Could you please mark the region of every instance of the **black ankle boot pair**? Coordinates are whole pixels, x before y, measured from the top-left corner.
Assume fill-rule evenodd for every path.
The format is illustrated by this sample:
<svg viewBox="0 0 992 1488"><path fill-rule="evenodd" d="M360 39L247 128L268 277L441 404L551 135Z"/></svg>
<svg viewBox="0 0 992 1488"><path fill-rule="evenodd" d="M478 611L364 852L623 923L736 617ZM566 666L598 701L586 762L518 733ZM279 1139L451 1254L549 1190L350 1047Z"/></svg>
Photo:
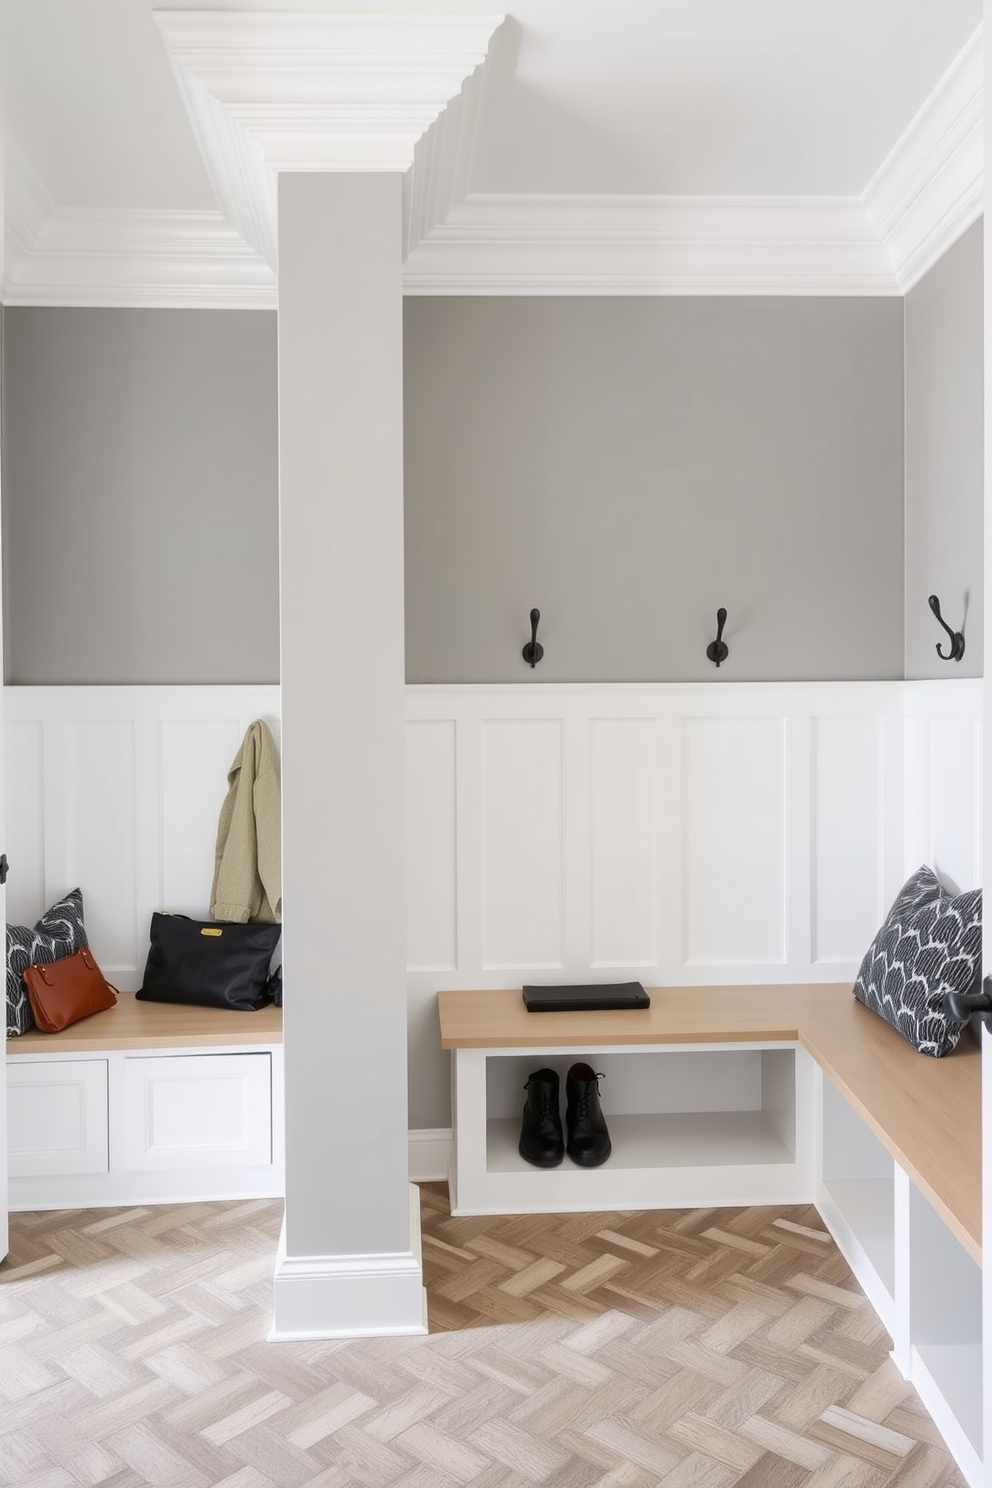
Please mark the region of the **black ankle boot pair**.
<svg viewBox="0 0 992 1488"><path fill-rule="evenodd" d="M566 1153L577 1166L597 1167L609 1158L612 1149L610 1137L600 1105L598 1076L587 1063L572 1064L567 1074L565 1126L567 1133L567 1144L563 1132L560 1111L560 1083L558 1073L546 1067L531 1074L525 1087L527 1092L518 1150L524 1159L535 1166L546 1168L559 1166Z"/></svg>

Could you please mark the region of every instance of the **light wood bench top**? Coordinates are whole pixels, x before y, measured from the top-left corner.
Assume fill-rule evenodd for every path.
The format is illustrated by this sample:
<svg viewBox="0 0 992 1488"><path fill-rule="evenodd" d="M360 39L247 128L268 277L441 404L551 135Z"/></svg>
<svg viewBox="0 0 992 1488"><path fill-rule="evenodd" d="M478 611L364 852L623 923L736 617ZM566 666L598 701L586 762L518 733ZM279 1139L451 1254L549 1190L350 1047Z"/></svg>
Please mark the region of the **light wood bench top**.
<svg viewBox="0 0 992 1488"><path fill-rule="evenodd" d="M282 1042L282 1009L269 1005L255 1013L137 1001L133 993L121 992L117 1006L87 1018L54 1035L33 1031L6 1040L9 1058L24 1054L69 1055L105 1050L214 1047L239 1047Z"/></svg>
<svg viewBox="0 0 992 1488"><path fill-rule="evenodd" d="M442 1048L599 1048L657 1044L796 1042L806 1048L943 1219L970 1256L981 1265L981 1054L979 1045L967 1033L954 1053L938 1060L919 1054L882 1020L855 1002L849 984L672 988L650 988L651 1008L644 1010L528 1013L519 990L448 991L437 994Z"/></svg>

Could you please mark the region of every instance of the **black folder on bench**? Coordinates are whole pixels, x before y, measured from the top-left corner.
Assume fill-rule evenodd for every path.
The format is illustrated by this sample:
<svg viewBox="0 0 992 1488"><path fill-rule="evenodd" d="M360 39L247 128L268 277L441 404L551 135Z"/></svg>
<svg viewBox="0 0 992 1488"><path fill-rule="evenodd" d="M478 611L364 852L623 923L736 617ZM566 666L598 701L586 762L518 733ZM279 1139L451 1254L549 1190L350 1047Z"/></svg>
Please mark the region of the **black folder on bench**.
<svg viewBox="0 0 992 1488"><path fill-rule="evenodd" d="M626 1009L642 1009L650 1007L650 998L639 981L622 983L534 986L523 986L523 1000L528 1012L538 1012Z"/></svg>

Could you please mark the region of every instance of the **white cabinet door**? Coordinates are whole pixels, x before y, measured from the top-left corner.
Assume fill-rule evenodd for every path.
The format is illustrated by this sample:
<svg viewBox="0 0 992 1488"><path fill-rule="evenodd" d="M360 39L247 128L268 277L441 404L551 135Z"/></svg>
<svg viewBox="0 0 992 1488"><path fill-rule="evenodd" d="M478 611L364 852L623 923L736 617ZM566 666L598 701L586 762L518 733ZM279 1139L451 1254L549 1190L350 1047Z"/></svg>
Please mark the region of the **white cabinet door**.
<svg viewBox="0 0 992 1488"><path fill-rule="evenodd" d="M12 1061L8 1064L9 1171L11 1177L105 1173L109 1170L108 1067L105 1059L84 1060Z"/></svg>
<svg viewBox="0 0 992 1488"><path fill-rule="evenodd" d="M139 1056L124 1058L124 1171L135 1172L265 1166L272 1162L272 1075L270 1054L237 1052L229 1055Z"/></svg>

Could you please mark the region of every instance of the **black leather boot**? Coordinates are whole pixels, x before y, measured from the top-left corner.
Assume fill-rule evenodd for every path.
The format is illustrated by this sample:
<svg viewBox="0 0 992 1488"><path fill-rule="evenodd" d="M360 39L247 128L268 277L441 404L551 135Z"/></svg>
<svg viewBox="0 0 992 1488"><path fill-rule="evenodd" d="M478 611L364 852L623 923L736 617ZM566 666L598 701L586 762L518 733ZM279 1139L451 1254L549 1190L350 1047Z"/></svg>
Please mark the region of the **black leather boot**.
<svg viewBox="0 0 992 1488"><path fill-rule="evenodd" d="M600 1104L598 1076L587 1063L576 1063L569 1069L566 1080L566 1110L567 1154L574 1163L587 1168L602 1165L611 1155L612 1144Z"/></svg>
<svg viewBox="0 0 992 1488"><path fill-rule="evenodd" d="M560 1112L560 1083L558 1074L554 1070L543 1068L531 1074L525 1087L527 1093L518 1148L521 1156L535 1166L546 1168L558 1166L563 1160L565 1147Z"/></svg>

